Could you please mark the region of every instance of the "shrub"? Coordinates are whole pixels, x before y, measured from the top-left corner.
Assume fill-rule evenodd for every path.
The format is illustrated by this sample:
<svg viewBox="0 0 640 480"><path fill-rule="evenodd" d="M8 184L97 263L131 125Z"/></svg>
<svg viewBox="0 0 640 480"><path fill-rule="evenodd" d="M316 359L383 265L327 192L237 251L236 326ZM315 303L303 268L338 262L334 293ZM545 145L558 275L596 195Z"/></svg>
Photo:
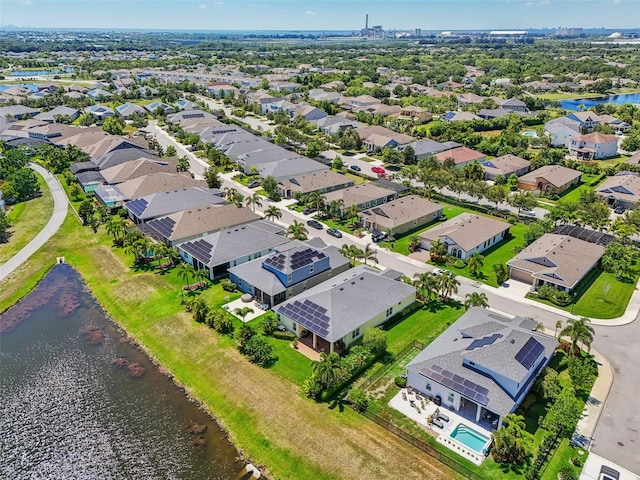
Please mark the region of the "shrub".
<svg viewBox="0 0 640 480"><path fill-rule="evenodd" d="M567 292L558 290L550 285L544 285L539 287L537 293L539 299L548 300L557 305L562 306L566 306L570 304L573 298Z"/></svg>
<svg viewBox="0 0 640 480"><path fill-rule="evenodd" d="M461 259L457 259L454 263L454 267L461 269L466 267L466 265L465 261Z"/></svg>
<svg viewBox="0 0 640 480"><path fill-rule="evenodd" d="M274 332L277 331L278 326L278 322L275 316L271 313L262 321L261 325L264 335L273 335Z"/></svg>
<svg viewBox="0 0 640 480"><path fill-rule="evenodd" d="M295 334L291 332L287 331L279 331L277 330L272 333L273 337L277 339L282 340L292 341L297 338Z"/></svg>
<svg viewBox="0 0 640 480"><path fill-rule="evenodd" d="M274 346L270 344L264 336L260 335L255 335L249 339L244 346L243 353L248 357L251 362L266 368L272 365L277 359Z"/></svg>
<svg viewBox="0 0 640 480"><path fill-rule="evenodd" d="M237 291L237 287L231 280L227 279L223 279L220 283L221 287L226 291L231 292L235 292Z"/></svg>
<svg viewBox="0 0 640 480"><path fill-rule="evenodd" d="M405 388L407 384L407 382L405 378L400 376L396 376L394 380L395 385L399 387L400 388Z"/></svg>
<svg viewBox="0 0 640 480"><path fill-rule="evenodd" d="M355 410L362 413L367 410L369 402L368 396L366 394L361 388L357 388L350 391L348 398Z"/></svg>
<svg viewBox="0 0 640 480"><path fill-rule="evenodd" d="M521 407L524 411L527 411L536 401L537 400L535 396L531 394L526 397L524 401L522 402Z"/></svg>
<svg viewBox="0 0 640 480"><path fill-rule="evenodd" d="M578 478L577 474L575 470L571 465L567 464L565 464L559 469L559 473L560 477L564 480L577 480Z"/></svg>
<svg viewBox="0 0 640 480"><path fill-rule="evenodd" d="M363 339L363 346L367 348L373 355L377 355L387 350L387 337L388 333L380 328L369 328L364 332Z"/></svg>

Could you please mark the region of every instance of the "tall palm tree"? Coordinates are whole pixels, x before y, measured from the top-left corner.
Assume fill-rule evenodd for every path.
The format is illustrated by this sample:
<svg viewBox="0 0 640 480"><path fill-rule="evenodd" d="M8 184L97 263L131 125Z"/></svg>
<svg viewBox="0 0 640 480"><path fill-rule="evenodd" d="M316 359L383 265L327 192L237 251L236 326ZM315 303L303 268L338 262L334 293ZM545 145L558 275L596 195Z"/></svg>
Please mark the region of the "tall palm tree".
<svg viewBox="0 0 640 480"><path fill-rule="evenodd" d="M458 292L458 288L460 284L456 277L454 273L449 271L446 271L439 275L439 279L440 295L442 299L447 299L450 295Z"/></svg>
<svg viewBox="0 0 640 480"><path fill-rule="evenodd" d="M305 239L308 233L307 229L303 224L296 220L294 220L292 224L288 228L286 234L290 237L294 239L301 240Z"/></svg>
<svg viewBox="0 0 640 480"><path fill-rule="evenodd" d="M343 217L342 216L342 211L344 207L344 201L341 199L336 199L338 200L334 200L329 203L329 213L332 217L337 218Z"/></svg>
<svg viewBox="0 0 640 480"><path fill-rule="evenodd" d="M321 360L313 363L313 376L326 388L334 384L341 374L342 369L341 360L338 354L334 352L329 353L328 356L325 352L321 352Z"/></svg>
<svg viewBox="0 0 640 480"><path fill-rule="evenodd" d="M351 219L357 220L357 216L360 210L358 206L358 205L355 204L350 206L345 210L345 218L348 220L353 220Z"/></svg>
<svg viewBox="0 0 640 480"><path fill-rule="evenodd" d="M466 262L469 267L470 273L475 276L480 268L483 266L484 256L477 251L476 250L473 254L466 259Z"/></svg>
<svg viewBox="0 0 640 480"><path fill-rule="evenodd" d="M421 297L428 302L431 301L432 297L436 292L438 287L437 278L430 272L423 272L425 273L416 274L414 275L415 281L415 286L419 289Z"/></svg>
<svg viewBox="0 0 640 480"><path fill-rule="evenodd" d="M369 260L375 261L373 262L378 263L377 254L375 250L376 249L371 248L371 243L367 243L364 249L362 251L361 258L364 262L365 266Z"/></svg>
<svg viewBox="0 0 640 480"><path fill-rule="evenodd" d="M114 215L109 218L105 223L105 229L108 234L113 236L114 243L121 245L124 239L126 223L126 220L122 217L118 215Z"/></svg>
<svg viewBox="0 0 640 480"><path fill-rule="evenodd" d="M178 172L186 172L189 170L190 166L189 159L185 156L181 156L183 157L180 157L176 166L177 173Z"/></svg>
<svg viewBox="0 0 640 480"><path fill-rule="evenodd" d="M558 331L562 329L562 321L560 320L558 320L555 325L555 331L554 336L557 337Z"/></svg>
<svg viewBox="0 0 640 480"><path fill-rule="evenodd" d="M316 211L320 212L325 202L325 199L319 191L315 191L308 194L306 201L308 204L315 208Z"/></svg>
<svg viewBox="0 0 640 480"><path fill-rule="evenodd" d="M189 285L189 280L194 277L196 272L192 265L183 262L179 264L177 268L176 273L178 277L185 281L185 285Z"/></svg>
<svg viewBox="0 0 640 480"><path fill-rule="evenodd" d="M224 190L224 195L225 201L229 204L234 203L235 198L238 193L238 192L235 188L231 187L226 187Z"/></svg>
<svg viewBox="0 0 640 480"><path fill-rule="evenodd" d="M245 205L247 206L251 206L253 212L255 212L255 206L262 207L262 197L258 193L254 193L251 195L246 197L245 200Z"/></svg>
<svg viewBox="0 0 640 480"><path fill-rule="evenodd" d="M441 240L443 239L438 238L430 245L429 252L431 260L437 263L441 262L443 258L447 253L448 249L446 244Z"/></svg>
<svg viewBox="0 0 640 480"><path fill-rule="evenodd" d="M279 219L282 217L282 213L280 209L276 206L275 205L271 205L264 211L264 215L265 219L269 220L274 221L274 219Z"/></svg>
<svg viewBox="0 0 640 480"><path fill-rule="evenodd" d="M589 350L594 338L594 330L590 323L590 319L583 317L579 319L568 319L565 328L560 331L559 338L565 337L569 337L571 342L570 351L570 355L574 356L579 353L580 349L577 343L582 343L588 352Z"/></svg>
<svg viewBox="0 0 640 480"><path fill-rule="evenodd" d="M234 312L237 316L241 317L242 321L244 322L246 315L251 314L249 313L254 313L254 310L250 307L240 307L242 308L238 308L234 309Z"/></svg>
<svg viewBox="0 0 640 480"><path fill-rule="evenodd" d="M205 286L206 285L206 281L210 279L210 273L208 268L203 268L201 269L197 269L194 274L194 279L198 282L203 282Z"/></svg>
<svg viewBox="0 0 640 480"><path fill-rule="evenodd" d="M523 417L514 413L510 413L504 417L502 423L513 436L517 437L521 437L526 428L526 424Z"/></svg>
<svg viewBox="0 0 640 480"><path fill-rule="evenodd" d="M482 292L473 292L465 295L465 300L464 304L465 310L467 310L472 307L477 307L486 308L489 306L488 299L486 293Z"/></svg>

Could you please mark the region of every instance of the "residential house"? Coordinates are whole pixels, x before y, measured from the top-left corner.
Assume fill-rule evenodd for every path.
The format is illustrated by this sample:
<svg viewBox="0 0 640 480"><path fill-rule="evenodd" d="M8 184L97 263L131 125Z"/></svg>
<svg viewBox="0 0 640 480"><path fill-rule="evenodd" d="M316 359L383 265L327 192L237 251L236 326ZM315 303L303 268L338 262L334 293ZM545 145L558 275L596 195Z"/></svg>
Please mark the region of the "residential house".
<svg viewBox="0 0 640 480"><path fill-rule="evenodd" d="M568 119L578 123L580 128L580 133L588 133L592 131L595 126L600 124L600 120L599 115L592 111L577 111L569 114L565 117Z"/></svg>
<svg viewBox="0 0 640 480"><path fill-rule="evenodd" d="M546 165L528 173L520 177L518 187L526 190L546 192L551 191L559 194L580 182L582 173L578 171L559 165Z"/></svg>
<svg viewBox="0 0 640 480"><path fill-rule="evenodd" d="M319 237L305 242L292 241L276 246L273 252L264 257L235 266L228 269L230 280L235 283L240 291L251 294L262 304L271 308L296 295L348 270L350 266L349 260L340 254L338 248L333 246L327 246Z"/></svg>
<svg viewBox="0 0 640 480"><path fill-rule="evenodd" d="M640 151L638 152L637 152L628 158L625 162L626 163L633 165L640 165Z"/></svg>
<svg viewBox="0 0 640 480"><path fill-rule="evenodd" d="M528 110L526 103L516 98L512 98L504 100L503 99L495 98L497 105L502 109L508 110L514 112L527 112Z"/></svg>
<svg viewBox="0 0 640 480"><path fill-rule="evenodd" d="M402 234L428 224L439 218L443 213L443 207L439 204L427 200L417 195L408 195L369 209L359 212L358 216L363 227L369 231L390 231L394 234Z"/></svg>
<svg viewBox="0 0 640 480"><path fill-rule="evenodd" d="M410 105L405 107L401 107L401 111L397 114L398 118L402 119L411 120L420 123L425 123L431 120L433 116L426 110L422 108L417 106Z"/></svg>
<svg viewBox="0 0 640 480"><path fill-rule="evenodd" d="M87 96L95 100L100 100L107 99L113 96L113 94L108 91L105 90L100 88L96 88L87 92Z"/></svg>
<svg viewBox="0 0 640 480"><path fill-rule="evenodd" d="M238 96L239 92L239 89L227 82L215 82L207 85L207 90L218 97L225 97L229 95Z"/></svg>
<svg viewBox="0 0 640 480"><path fill-rule="evenodd" d="M262 114L266 114L267 110L267 104L278 101L279 99L263 92L256 92L250 93L246 96L247 103L252 104L256 104L260 106Z"/></svg>
<svg viewBox="0 0 640 480"><path fill-rule="evenodd" d="M522 250L517 255L507 262L511 278L538 287L544 285L550 285L562 291L572 292L576 287L598 263L604 254L605 248L601 245L583 240L567 235L547 233Z"/></svg>
<svg viewBox="0 0 640 480"><path fill-rule="evenodd" d="M487 161L480 163L485 171L485 179L492 181L499 175L502 175L507 178L513 175L520 176L526 174L529 170L530 166L530 162L527 160L512 154L506 154Z"/></svg>
<svg viewBox="0 0 640 480"><path fill-rule="evenodd" d="M289 243L282 228L274 223L263 220L255 220L248 222L238 223L209 232L203 231L203 226L193 225L191 238L178 244L177 248L183 260L198 270L205 269L209 271L209 276L211 280L227 275L229 268L245 263L273 252L279 246ZM178 235L180 231L184 231L185 225L181 225L179 221L172 234ZM206 207L210 212L227 208L225 207ZM149 226L164 219L159 219L148 222ZM226 217L227 223L232 222L232 217ZM166 218L178 217L178 213ZM225 214L229 213L233 210L226 209ZM189 218L188 222L192 222L193 218ZM197 236L192 234L197 231Z"/></svg>
<svg viewBox="0 0 640 480"><path fill-rule="evenodd" d="M279 100L267 103L262 105L261 108L262 114L274 113L281 112L285 113L288 117L293 117L296 111L297 107L296 105L286 100Z"/></svg>
<svg viewBox="0 0 640 480"><path fill-rule="evenodd" d="M467 164L475 162L483 163L486 158L486 156L482 153L464 146L462 146L440 152L440 153L433 155L436 159L443 163L449 160L453 162L456 167L461 167Z"/></svg>
<svg viewBox="0 0 640 480"><path fill-rule="evenodd" d="M479 104L483 102L489 98L472 93L465 93L456 95L457 103L459 107L470 105Z"/></svg>
<svg viewBox="0 0 640 480"><path fill-rule="evenodd" d="M315 192L323 194L336 190L342 189L354 186L354 180L339 173L328 169L294 177L281 181L278 185L278 191L283 198L291 198L297 193L305 195Z"/></svg>
<svg viewBox="0 0 640 480"><path fill-rule="evenodd" d="M321 101L327 101L331 103L335 103L336 104L340 102L342 95L336 92L329 92L319 88L317 89L313 89L309 90L308 95L308 99L320 102Z"/></svg>
<svg viewBox="0 0 640 480"><path fill-rule="evenodd" d="M400 148L409 144L415 141L415 139L408 135L398 133L385 127L375 125L371 126L358 127L356 130L363 143L369 152L375 151L377 149L382 149L386 147L395 148Z"/></svg>
<svg viewBox="0 0 640 480"><path fill-rule="evenodd" d="M532 387L536 378L545 366L551 361L558 343L558 339L535 330L535 321L521 317L511 318L477 307L472 307L407 364L407 386L446 408L454 411L471 421L490 429L500 427L505 416L516 411Z"/></svg>
<svg viewBox="0 0 640 480"><path fill-rule="evenodd" d="M179 160L175 157L151 158L141 157L132 161L118 164L101 170L101 174L106 183L113 185L154 173L176 173L176 168Z"/></svg>
<svg viewBox="0 0 640 480"><path fill-rule="evenodd" d="M360 265L317 285L276 306L275 310L279 323L300 338L311 335L311 347L315 349L323 348L331 352L342 346L347 348L361 339L366 330L381 325L402 312L415 302L415 287L388 277L389 271L383 272L364 265Z"/></svg>
<svg viewBox="0 0 640 480"><path fill-rule="evenodd" d="M545 123L545 130L549 137L551 145L558 147L562 146L569 148L572 138L581 133L580 123L574 120L572 120L566 117L559 117Z"/></svg>
<svg viewBox="0 0 640 480"><path fill-rule="evenodd" d="M470 121L482 120L480 117L470 112L462 111L450 111L440 115L440 120L447 122Z"/></svg>
<svg viewBox="0 0 640 480"><path fill-rule="evenodd" d="M100 121L104 121L107 117L116 115L115 114L114 110L109 107L103 105L99 105L95 104L97 105L92 105L85 108L84 112L89 114L93 116L96 120Z"/></svg>
<svg viewBox="0 0 640 480"><path fill-rule="evenodd" d="M387 203L397 198L397 192L369 184L365 183L344 189L334 191L323 195L326 205L330 206L334 201L338 202L342 201L340 212L341 217L347 209L353 205L357 206L359 210L363 210Z"/></svg>
<svg viewBox="0 0 640 480"><path fill-rule="evenodd" d="M212 124L216 124L217 120L216 116L208 112L202 110L196 109L194 110L185 110L175 113L168 117L169 123L177 124L184 128L188 125L195 123L211 125ZM217 124L220 125L219 121Z"/></svg>
<svg viewBox="0 0 640 480"><path fill-rule="evenodd" d="M327 116L323 118L312 122L317 125L320 130L324 133L328 135L337 135L340 131L344 131L350 128L356 128L360 126L360 123L346 118L341 116Z"/></svg>
<svg viewBox="0 0 640 480"><path fill-rule="evenodd" d="M169 115L175 113L175 108L169 104L159 101L154 101L154 102L144 105L144 109L153 114L159 109L163 110L165 114Z"/></svg>
<svg viewBox="0 0 640 480"><path fill-rule="evenodd" d="M182 99L176 102L176 106L178 110L197 110L201 107L196 103L186 99Z"/></svg>
<svg viewBox="0 0 640 480"><path fill-rule="evenodd" d="M184 188L151 194L126 202L124 206L128 213L129 218L136 224L141 224L159 217L163 217L179 211L188 210L194 210L212 205L220 205L225 203L220 190L201 187L186 187Z"/></svg>
<svg viewBox="0 0 640 480"><path fill-rule="evenodd" d="M296 89L300 87L300 84L294 82L282 81L275 81L270 83L270 88L277 92L286 92L290 93L296 91Z"/></svg>
<svg viewBox="0 0 640 480"><path fill-rule="evenodd" d="M55 123L59 119L63 117L67 117L71 120L75 120L80 114L79 110L69 107L63 106L59 106L49 111L37 114L34 118L38 120L47 122L48 123Z"/></svg>
<svg viewBox="0 0 640 480"><path fill-rule="evenodd" d="M635 209L637 204L640 200L640 173L634 172L621 171L615 175L607 178L601 185L596 188L596 194L602 197L610 207L622 207L626 209Z"/></svg>
<svg viewBox="0 0 640 480"><path fill-rule="evenodd" d="M613 157L617 156L618 138L614 135L609 135L596 132L577 136L571 138L569 149L571 154L576 155L577 159L588 160L596 160Z"/></svg>
<svg viewBox="0 0 640 480"><path fill-rule="evenodd" d="M418 160L431 156L432 156L449 149L449 147L439 142L429 139L424 140L418 140L400 148L401 151L410 146L414 150L414 154Z"/></svg>
<svg viewBox="0 0 640 480"><path fill-rule="evenodd" d="M0 107L0 117L12 118L17 120L21 120L32 117L39 113L39 110L21 105L12 105L10 106L6 106Z"/></svg>
<svg viewBox="0 0 640 480"><path fill-rule="evenodd" d="M314 122L327 117L327 113L322 110L311 105L304 105L298 107L295 112L293 116L301 116L305 118L308 122Z"/></svg>
<svg viewBox="0 0 640 480"><path fill-rule="evenodd" d="M510 223L500 220L466 212L431 228L420 234L421 248L429 250L434 242L441 240L446 246L448 255L465 260L475 252L481 253L505 239L509 233Z"/></svg>
<svg viewBox="0 0 640 480"><path fill-rule="evenodd" d="M147 116L147 111L140 106L129 102L116 106L115 110L119 116L125 119L130 118L135 115L139 115L145 117Z"/></svg>
<svg viewBox="0 0 640 480"><path fill-rule="evenodd" d="M355 109L365 109L382 103L380 99L373 97L369 95L360 95L360 96L348 98L348 104Z"/></svg>

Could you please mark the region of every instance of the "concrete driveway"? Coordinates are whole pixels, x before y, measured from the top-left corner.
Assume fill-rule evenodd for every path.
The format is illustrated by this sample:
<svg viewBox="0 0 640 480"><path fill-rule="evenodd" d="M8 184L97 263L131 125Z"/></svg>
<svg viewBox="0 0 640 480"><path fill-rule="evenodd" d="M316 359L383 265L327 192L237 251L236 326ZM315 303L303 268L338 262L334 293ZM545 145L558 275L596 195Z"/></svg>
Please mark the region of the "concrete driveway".
<svg viewBox="0 0 640 480"><path fill-rule="evenodd" d="M52 195L54 203L53 213L49 221L41 231L24 247L10 259L0 267L0 282L7 277L23 263L26 261L58 231L66 216L68 207L68 199L61 185L56 177L43 167L34 163L30 163L29 166L38 173L43 176Z"/></svg>

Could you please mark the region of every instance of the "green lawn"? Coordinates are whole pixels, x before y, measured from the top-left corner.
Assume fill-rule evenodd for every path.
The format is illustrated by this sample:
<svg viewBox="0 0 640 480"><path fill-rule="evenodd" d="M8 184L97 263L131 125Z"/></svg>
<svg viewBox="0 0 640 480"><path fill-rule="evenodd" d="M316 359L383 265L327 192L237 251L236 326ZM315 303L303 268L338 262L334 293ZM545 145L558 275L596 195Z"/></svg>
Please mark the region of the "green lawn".
<svg viewBox="0 0 640 480"><path fill-rule="evenodd" d="M564 201L572 201L576 202L579 200L581 192L594 188L590 186L591 182L592 182L598 178L598 175L588 174L583 174L581 178L581 183L569 189L564 192L559 196L559 200ZM554 201L547 199L543 197L542 200L546 202L554 203ZM604 181L604 178L601 180Z"/></svg>
<svg viewBox="0 0 640 480"><path fill-rule="evenodd" d="M558 476L558 472L561 467L569 463L570 458L578 457L578 450L584 452L579 458L584 462L588 455L587 451L580 449L573 448L568 439L563 439L557 449L553 456L544 469L540 478L542 480L557 480ZM578 476L582 468L574 468L574 470Z"/></svg>
<svg viewBox="0 0 640 480"><path fill-rule="evenodd" d="M44 179L36 172L42 196L34 198L28 201L16 204L8 208L7 216L11 224L9 231L11 234L7 243L0 243L0 264L5 262L18 252L36 236L48 222L53 212L53 199Z"/></svg>
<svg viewBox="0 0 640 480"><path fill-rule="evenodd" d="M514 247L524 244L524 237L527 227L522 224L516 224L511 226L508 237L504 240L490 248L482 253L484 257L483 265L478 271L476 276L472 275L468 266L460 268L448 264L446 268L460 275L476 280L478 280L491 286L498 287L492 266L501 263L505 263L514 256Z"/></svg>

